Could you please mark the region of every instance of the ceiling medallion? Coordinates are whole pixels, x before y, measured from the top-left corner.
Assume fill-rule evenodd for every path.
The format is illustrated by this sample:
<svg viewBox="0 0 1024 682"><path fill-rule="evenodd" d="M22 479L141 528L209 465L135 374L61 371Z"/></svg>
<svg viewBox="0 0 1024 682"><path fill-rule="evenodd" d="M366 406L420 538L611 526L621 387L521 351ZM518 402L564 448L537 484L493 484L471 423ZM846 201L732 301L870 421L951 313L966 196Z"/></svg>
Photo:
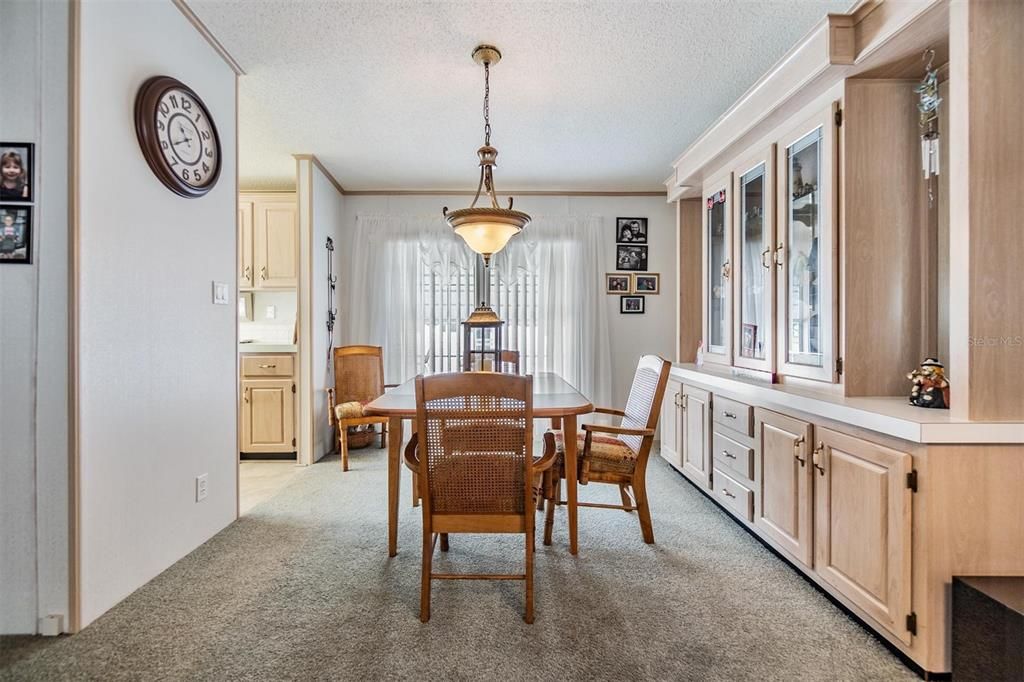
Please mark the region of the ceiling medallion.
<svg viewBox="0 0 1024 682"><path fill-rule="evenodd" d="M475 252L483 256L485 264L489 264L492 255L501 251L512 237L519 233L532 221L528 214L513 209L513 199L509 197L508 208L500 208L495 193L493 170L498 152L490 143L491 127L489 121L489 68L500 61L502 53L495 47L481 44L472 53L473 60L484 67L485 83L483 113L484 117L484 145L478 149L480 177L475 197L470 207L449 212L446 206L443 210L447 223L467 244ZM489 207L476 207L481 191L485 192L491 203Z"/></svg>

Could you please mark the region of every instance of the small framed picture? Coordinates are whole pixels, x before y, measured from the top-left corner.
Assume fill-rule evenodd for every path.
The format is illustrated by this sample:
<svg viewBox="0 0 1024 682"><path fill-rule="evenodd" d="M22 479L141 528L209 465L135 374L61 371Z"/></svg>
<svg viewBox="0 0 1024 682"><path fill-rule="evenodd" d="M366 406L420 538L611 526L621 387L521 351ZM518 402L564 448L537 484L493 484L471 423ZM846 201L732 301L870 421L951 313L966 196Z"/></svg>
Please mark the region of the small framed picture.
<svg viewBox="0 0 1024 682"><path fill-rule="evenodd" d="M619 243L628 243L647 244L648 218L626 217L620 217L616 219L616 241Z"/></svg>
<svg viewBox="0 0 1024 682"><path fill-rule="evenodd" d="M606 273L606 294L627 294L632 293L631 282L631 275L614 273Z"/></svg>
<svg viewBox="0 0 1024 682"><path fill-rule="evenodd" d="M645 314L645 296L639 296L631 295L629 296L620 296L620 314Z"/></svg>
<svg viewBox="0 0 1024 682"><path fill-rule="evenodd" d="M755 352L757 341L757 325L750 323L742 323L741 332L741 356L751 358L755 357Z"/></svg>
<svg viewBox="0 0 1024 682"><path fill-rule="evenodd" d="M0 204L0 263L31 263L32 225L32 210L31 206Z"/></svg>
<svg viewBox="0 0 1024 682"><path fill-rule="evenodd" d="M30 143L16 142L0 142L0 202L32 202L33 198L34 145Z"/></svg>
<svg viewBox="0 0 1024 682"><path fill-rule="evenodd" d="M636 294L660 294L660 273L638 273L633 276L634 280L634 284L632 292Z"/></svg>
<svg viewBox="0 0 1024 682"><path fill-rule="evenodd" d="M648 267L648 246L627 245L617 244L616 261L616 269L620 270L637 271L645 271Z"/></svg>

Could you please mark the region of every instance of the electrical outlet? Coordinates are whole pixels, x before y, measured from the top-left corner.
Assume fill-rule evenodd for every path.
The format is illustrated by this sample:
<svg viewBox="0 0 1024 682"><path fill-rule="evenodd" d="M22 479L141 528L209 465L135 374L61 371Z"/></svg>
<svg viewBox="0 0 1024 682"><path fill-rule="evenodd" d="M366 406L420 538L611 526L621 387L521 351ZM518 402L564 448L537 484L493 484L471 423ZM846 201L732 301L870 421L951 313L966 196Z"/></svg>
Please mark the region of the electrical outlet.
<svg viewBox="0 0 1024 682"><path fill-rule="evenodd" d="M208 474L204 474L197 476L195 481L196 485L195 492L196 490L196 503L206 499L208 492Z"/></svg>
<svg viewBox="0 0 1024 682"><path fill-rule="evenodd" d="M265 308L265 319L276 319L276 305L267 305Z"/></svg>

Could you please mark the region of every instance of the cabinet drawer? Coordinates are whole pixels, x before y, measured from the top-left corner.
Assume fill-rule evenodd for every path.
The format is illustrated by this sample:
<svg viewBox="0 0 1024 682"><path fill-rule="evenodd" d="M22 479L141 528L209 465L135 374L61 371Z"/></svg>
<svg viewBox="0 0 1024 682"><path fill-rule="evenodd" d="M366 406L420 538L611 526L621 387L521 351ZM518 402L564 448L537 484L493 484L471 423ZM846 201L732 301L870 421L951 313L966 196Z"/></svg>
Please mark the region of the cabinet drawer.
<svg viewBox="0 0 1024 682"><path fill-rule="evenodd" d="M713 398L713 421L747 436L753 436L753 423L751 406L716 395Z"/></svg>
<svg viewBox="0 0 1024 682"><path fill-rule="evenodd" d="M713 473L714 492L717 499L723 504L749 523L753 521L753 492L731 478L719 468L715 467Z"/></svg>
<svg viewBox="0 0 1024 682"><path fill-rule="evenodd" d="M294 355L260 355L258 356L242 356L242 377L291 377L294 373Z"/></svg>
<svg viewBox="0 0 1024 682"><path fill-rule="evenodd" d="M713 448L715 464L721 468L750 480L754 479L754 460L753 449L739 443L716 431L713 435Z"/></svg>

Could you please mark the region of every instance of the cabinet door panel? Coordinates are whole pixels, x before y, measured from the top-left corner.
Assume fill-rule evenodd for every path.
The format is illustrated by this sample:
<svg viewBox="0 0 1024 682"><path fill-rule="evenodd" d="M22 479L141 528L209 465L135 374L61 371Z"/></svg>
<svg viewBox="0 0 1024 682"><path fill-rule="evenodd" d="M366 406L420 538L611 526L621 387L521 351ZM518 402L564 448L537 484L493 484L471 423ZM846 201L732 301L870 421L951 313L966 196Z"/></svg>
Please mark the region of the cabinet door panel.
<svg viewBox="0 0 1024 682"><path fill-rule="evenodd" d="M903 641L910 644L911 638L905 619L911 610L911 493L905 482L912 465L912 456L860 439L820 428L816 432L817 446L813 454L815 462L815 572Z"/></svg>
<svg viewBox="0 0 1024 682"><path fill-rule="evenodd" d="M682 446L683 450L682 464L684 473L696 482L705 487L711 488L710 435L709 431L710 421L710 403L711 397L708 392L684 385L683 390Z"/></svg>
<svg viewBox="0 0 1024 682"><path fill-rule="evenodd" d="M258 202L255 206L255 238L256 286L264 288L293 288L297 286L298 272L298 246L296 216L296 208L294 202Z"/></svg>
<svg viewBox="0 0 1024 682"><path fill-rule="evenodd" d="M243 452L294 452L294 422L292 380L264 380L243 382Z"/></svg>
<svg viewBox="0 0 1024 682"><path fill-rule="evenodd" d="M704 184L705 205L703 219L703 356L706 361L729 365L732 361L732 294L731 290L732 264L732 222L731 209L732 173L725 173Z"/></svg>
<svg viewBox="0 0 1024 682"><path fill-rule="evenodd" d="M681 411L682 387L680 383L670 380L667 385L666 394L662 406L662 414L660 420L661 438L660 453L663 458L678 469L682 468L681 448L678 441L681 430Z"/></svg>
<svg viewBox="0 0 1024 682"><path fill-rule="evenodd" d="M765 410L756 409L756 443L755 476L759 486L758 505L755 522L762 532L796 560L808 566L812 565L812 505L811 492L813 468L810 461L811 424Z"/></svg>
<svg viewBox="0 0 1024 682"><path fill-rule="evenodd" d="M239 282L238 287L243 288L253 288L255 279L254 254L254 247L253 202L240 201L238 207L238 220L239 224L238 243L239 252L238 256Z"/></svg>

